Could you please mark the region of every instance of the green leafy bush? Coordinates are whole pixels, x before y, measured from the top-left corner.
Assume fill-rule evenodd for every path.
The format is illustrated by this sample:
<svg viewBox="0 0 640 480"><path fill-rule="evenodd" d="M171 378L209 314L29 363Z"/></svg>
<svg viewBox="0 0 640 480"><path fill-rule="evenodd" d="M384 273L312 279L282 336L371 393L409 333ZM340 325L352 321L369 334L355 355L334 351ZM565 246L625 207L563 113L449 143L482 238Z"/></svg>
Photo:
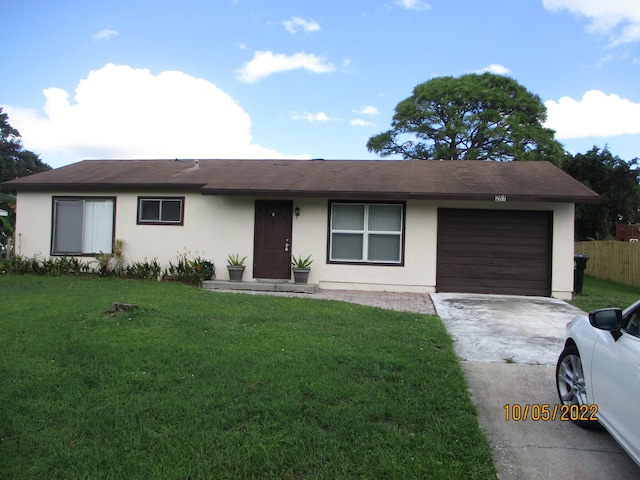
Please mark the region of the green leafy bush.
<svg viewBox="0 0 640 480"><path fill-rule="evenodd" d="M169 261L169 266L163 272L163 280L172 281L193 285L200 285L204 280L208 280L215 277L215 271L212 263L197 256L193 260L189 259L187 252L179 255L176 265Z"/></svg>
<svg viewBox="0 0 640 480"><path fill-rule="evenodd" d="M158 280L161 278L162 268L155 257L153 260L149 261L146 258L144 262L134 262L124 268L122 274L124 278L148 280Z"/></svg>
<svg viewBox="0 0 640 480"><path fill-rule="evenodd" d="M0 274L30 274L52 276L87 274L98 274L102 276L114 276L133 279L174 281L191 285L200 285L203 281L215 278L215 269L213 263L198 256L193 259L188 258L188 253L179 254L176 265L169 261L169 266L163 270L155 257L152 261L135 262L123 267L117 256L110 254L99 254L97 260L86 262L75 257L53 257L43 260L21 256L14 256L0 261ZM116 268L107 268L108 262L115 258L118 262ZM97 264L97 268L92 268L91 263Z"/></svg>
<svg viewBox="0 0 640 480"><path fill-rule="evenodd" d="M7 274L32 274L50 276L57 276L73 274L82 274L91 273L92 269L89 263L83 261L75 257L53 257L44 260L40 260L35 257L31 258L17 255L0 261L0 272Z"/></svg>

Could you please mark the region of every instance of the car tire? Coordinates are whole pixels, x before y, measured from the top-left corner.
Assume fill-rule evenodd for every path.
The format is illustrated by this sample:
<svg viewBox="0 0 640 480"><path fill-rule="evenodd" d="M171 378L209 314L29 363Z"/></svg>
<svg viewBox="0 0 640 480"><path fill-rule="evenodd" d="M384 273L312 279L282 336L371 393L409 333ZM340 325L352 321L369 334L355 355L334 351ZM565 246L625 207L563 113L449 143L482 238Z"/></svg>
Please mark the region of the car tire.
<svg viewBox="0 0 640 480"><path fill-rule="evenodd" d="M590 420L576 418L582 416L588 417L588 411L582 412L582 410L587 408L589 404L587 396L587 390L583 367L579 352L575 345L567 345L559 357L556 367L556 383L557 391L561 405L572 406L577 406L578 410L587 415L572 415L568 412L563 410L561 413L566 414L562 416L569 419L580 427L587 429L597 429L601 428L598 422Z"/></svg>

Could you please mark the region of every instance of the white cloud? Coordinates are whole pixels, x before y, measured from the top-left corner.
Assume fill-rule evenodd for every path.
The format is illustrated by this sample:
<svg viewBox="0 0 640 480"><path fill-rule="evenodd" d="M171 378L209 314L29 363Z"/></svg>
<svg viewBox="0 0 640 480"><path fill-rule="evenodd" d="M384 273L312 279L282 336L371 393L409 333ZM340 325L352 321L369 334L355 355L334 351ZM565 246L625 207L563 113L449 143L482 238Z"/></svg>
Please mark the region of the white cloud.
<svg viewBox="0 0 640 480"><path fill-rule="evenodd" d="M208 81L191 77L179 71L166 71L154 76L147 70L109 64L99 70L93 71L77 85L73 101L69 100L68 92L59 88L48 88L43 92L46 99L43 116L35 111L9 106L4 107L11 118L12 125L20 131L27 148L40 154L45 162L55 167L52 157L61 165L88 158L284 158L283 154L251 143L251 118L230 96Z"/></svg>
<svg viewBox="0 0 640 480"><path fill-rule="evenodd" d="M601 68L603 66L607 63L615 59L615 56L612 54L608 54L601 58L596 62L597 67Z"/></svg>
<svg viewBox="0 0 640 480"><path fill-rule="evenodd" d="M510 73L510 69L499 64L491 64L481 69L476 71L476 73L483 73L487 72L499 75L506 75Z"/></svg>
<svg viewBox="0 0 640 480"><path fill-rule="evenodd" d="M394 3L404 9L416 11L427 10L431 8L431 5L427 3L422 0L395 0Z"/></svg>
<svg viewBox="0 0 640 480"><path fill-rule="evenodd" d="M335 70L335 66L327 62L324 58L311 54L307 54L303 52L299 52L289 56L282 54L275 54L270 51L256 51L252 59L244 64L238 71L240 81L247 83L254 83L273 74L288 71L299 69L303 69L315 73L328 73Z"/></svg>
<svg viewBox="0 0 640 480"><path fill-rule="evenodd" d="M359 119L353 119L348 122L353 126L360 126L358 127L365 126L372 126L375 124L374 123L361 119L357 118Z"/></svg>
<svg viewBox="0 0 640 480"><path fill-rule="evenodd" d="M295 112L291 114L291 118L298 121L302 120L310 122L326 122L332 120L329 116L324 113L325 112L311 113L308 112L300 113Z"/></svg>
<svg viewBox="0 0 640 480"><path fill-rule="evenodd" d="M550 100L545 102L547 109L547 118L546 126L555 130L558 140L592 136L599 137L613 136L625 134L640 134L640 103L634 103L615 94L606 94L598 90L590 90L585 93L580 101L567 96L561 97L558 101Z"/></svg>
<svg viewBox="0 0 640 480"><path fill-rule="evenodd" d="M617 44L640 41L640 2L636 0L542 0L545 8L552 11L565 10L588 18L592 21L589 27L590 31L612 35L613 45Z"/></svg>
<svg viewBox="0 0 640 480"><path fill-rule="evenodd" d="M378 110L375 106L365 106L358 110L354 111L354 113L356 113L360 115L376 115L380 112Z"/></svg>
<svg viewBox="0 0 640 480"><path fill-rule="evenodd" d="M307 21L300 17L292 17L292 19L283 22L283 24L288 31L293 34L297 33L298 28L301 27L303 31L308 32L319 31L320 27L318 23L313 20Z"/></svg>
<svg viewBox="0 0 640 480"><path fill-rule="evenodd" d="M119 32L108 28L101 31L95 34L94 34L92 38L97 41L105 40L110 40L111 38L119 35Z"/></svg>

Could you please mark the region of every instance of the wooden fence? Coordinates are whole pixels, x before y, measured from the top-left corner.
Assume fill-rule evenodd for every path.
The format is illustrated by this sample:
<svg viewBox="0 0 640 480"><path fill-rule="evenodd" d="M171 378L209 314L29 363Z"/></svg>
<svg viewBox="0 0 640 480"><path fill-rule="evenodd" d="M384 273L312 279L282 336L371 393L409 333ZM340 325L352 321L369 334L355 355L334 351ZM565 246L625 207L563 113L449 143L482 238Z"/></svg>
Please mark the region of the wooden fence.
<svg viewBox="0 0 640 480"><path fill-rule="evenodd" d="M606 241L589 241L585 242L575 242L574 251L577 254L585 254L589 256L586 267L585 274L598 278L617 282L634 286L640 286L640 242Z"/></svg>

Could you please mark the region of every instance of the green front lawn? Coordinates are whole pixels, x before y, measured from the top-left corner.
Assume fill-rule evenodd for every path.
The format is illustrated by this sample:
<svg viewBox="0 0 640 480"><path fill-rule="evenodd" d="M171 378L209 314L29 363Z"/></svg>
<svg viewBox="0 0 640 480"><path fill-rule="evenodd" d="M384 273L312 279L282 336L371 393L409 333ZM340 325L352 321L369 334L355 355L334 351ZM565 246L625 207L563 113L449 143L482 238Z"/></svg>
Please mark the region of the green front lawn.
<svg viewBox="0 0 640 480"><path fill-rule="evenodd" d="M396 312L340 302L208 292L178 284L100 278L0 275L0 479L238 479L377 479L475 479L495 478L490 447L478 426L476 412L444 326L436 316ZM140 308L130 313L103 313L116 301L138 304Z"/></svg>
<svg viewBox="0 0 640 480"><path fill-rule="evenodd" d="M640 299L640 288L636 287L599 279L589 276L585 276L584 280L582 293L574 298L570 303L587 312L592 310L610 307L618 307L624 309Z"/></svg>

